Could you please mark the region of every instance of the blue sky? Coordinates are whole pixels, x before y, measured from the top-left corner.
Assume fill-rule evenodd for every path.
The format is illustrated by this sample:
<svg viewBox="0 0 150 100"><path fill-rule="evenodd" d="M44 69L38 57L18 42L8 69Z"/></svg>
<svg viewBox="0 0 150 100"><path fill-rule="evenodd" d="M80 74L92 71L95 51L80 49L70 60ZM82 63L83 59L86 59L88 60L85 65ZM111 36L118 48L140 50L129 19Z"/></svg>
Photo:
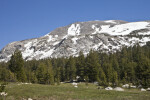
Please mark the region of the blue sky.
<svg viewBox="0 0 150 100"><path fill-rule="evenodd" d="M44 35L58 27L64 26L75 22L81 21L102 20L116 20L135 21L150 20L150 0L0 0L0 49L1 49L10 42L39 37Z"/></svg>

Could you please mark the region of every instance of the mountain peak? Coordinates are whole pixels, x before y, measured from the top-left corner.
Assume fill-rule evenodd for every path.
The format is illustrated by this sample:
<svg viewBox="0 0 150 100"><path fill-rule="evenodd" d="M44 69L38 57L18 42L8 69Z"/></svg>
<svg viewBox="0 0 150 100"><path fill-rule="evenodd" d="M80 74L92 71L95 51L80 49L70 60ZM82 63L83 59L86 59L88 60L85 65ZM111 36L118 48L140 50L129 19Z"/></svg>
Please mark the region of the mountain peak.
<svg viewBox="0 0 150 100"><path fill-rule="evenodd" d="M60 27L42 37L20 41L14 42L9 44L1 50L0 55L0 61L9 61L11 56L16 49L19 49L22 53L24 59L27 60L37 59L42 59L50 57L61 57L78 56L79 52L82 51L85 55L88 54L91 49L96 50L100 50L103 52L115 52L119 50L124 46L128 46L127 47L135 45L138 43L142 46L146 44L146 42L150 41L150 21L133 22L129 22L118 20L107 20L103 21L94 21L82 22L78 22L62 27Z"/></svg>

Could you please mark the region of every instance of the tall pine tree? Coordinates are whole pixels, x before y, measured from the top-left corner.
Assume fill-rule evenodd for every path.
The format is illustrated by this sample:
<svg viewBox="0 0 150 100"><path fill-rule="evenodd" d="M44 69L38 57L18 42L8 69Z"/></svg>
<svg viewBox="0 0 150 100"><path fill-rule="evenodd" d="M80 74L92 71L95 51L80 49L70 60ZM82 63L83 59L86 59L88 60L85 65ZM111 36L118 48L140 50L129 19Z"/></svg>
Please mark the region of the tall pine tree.
<svg viewBox="0 0 150 100"><path fill-rule="evenodd" d="M23 60L21 52L19 50L15 50L14 54L12 55L10 60L9 63L9 68L14 74L15 72L15 75L18 81L21 82L25 82L26 80L26 76L24 70L24 60Z"/></svg>

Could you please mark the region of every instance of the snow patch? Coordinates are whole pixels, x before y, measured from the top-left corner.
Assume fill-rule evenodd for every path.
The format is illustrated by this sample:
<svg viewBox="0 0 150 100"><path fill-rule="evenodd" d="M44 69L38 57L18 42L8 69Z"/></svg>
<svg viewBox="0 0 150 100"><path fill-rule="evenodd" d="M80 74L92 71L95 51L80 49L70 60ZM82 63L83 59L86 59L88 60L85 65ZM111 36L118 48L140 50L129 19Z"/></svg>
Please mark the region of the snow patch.
<svg viewBox="0 0 150 100"><path fill-rule="evenodd" d="M72 38L73 43L76 44L78 43L76 41L79 39L77 37L73 37L75 38Z"/></svg>
<svg viewBox="0 0 150 100"><path fill-rule="evenodd" d="M92 39L93 39L93 36L88 36Z"/></svg>
<svg viewBox="0 0 150 100"><path fill-rule="evenodd" d="M49 32L45 35L43 36L49 36L51 32Z"/></svg>
<svg viewBox="0 0 150 100"><path fill-rule="evenodd" d="M30 47L31 47L32 43L33 42L29 42L23 46L27 48Z"/></svg>
<svg viewBox="0 0 150 100"><path fill-rule="evenodd" d="M46 41L49 42L52 40L52 35L47 36L50 38Z"/></svg>
<svg viewBox="0 0 150 100"><path fill-rule="evenodd" d="M146 37L142 38L140 42L141 42L140 45L141 46L147 45L146 44L146 42L150 41L150 38L149 37Z"/></svg>
<svg viewBox="0 0 150 100"><path fill-rule="evenodd" d="M108 20L103 22L110 23L116 24L115 20Z"/></svg>
<svg viewBox="0 0 150 100"><path fill-rule="evenodd" d="M101 28L99 27L94 26L96 25L92 25L92 29L94 29L96 31L91 34L101 33L100 32Z"/></svg>
<svg viewBox="0 0 150 100"><path fill-rule="evenodd" d="M54 41L53 46L58 44L60 42L55 42Z"/></svg>
<svg viewBox="0 0 150 100"><path fill-rule="evenodd" d="M63 39L67 39L68 35L66 35L61 38Z"/></svg>
<svg viewBox="0 0 150 100"><path fill-rule="evenodd" d="M100 33L107 33L111 35L127 35L132 32L132 31L146 28L146 26L150 23L146 22L131 22L133 23L129 23L118 25L113 26L115 27L109 27L109 25L103 25L102 24L101 29Z"/></svg>
<svg viewBox="0 0 150 100"><path fill-rule="evenodd" d="M59 37L57 36L59 35L55 35L55 38Z"/></svg>
<svg viewBox="0 0 150 100"><path fill-rule="evenodd" d="M148 37L144 37L143 39L142 37L142 42L146 42L150 41L150 38Z"/></svg>
<svg viewBox="0 0 150 100"><path fill-rule="evenodd" d="M72 49L70 50L74 53L71 53L76 56L75 54L77 53L76 49Z"/></svg>
<svg viewBox="0 0 150 100"><path fill-rule="evenodd" d="M139 35L150 35L150 32L141 32L139 33L137 34Z"/></svg>
<svg viewBox="0 0 150 100"><path fill-rule="evenodd" d="M80 24L72 24L68 29L68 35L72 36L79 35L80 35Z"/></svg>
<svg viewBox="0 0 150 100"><path fill-rule="evenodd" d="M100 47L100 45L104 44L102 42L98 44L93 46L92 48L96 50Z"/></svg>
<svg viewBox="0 0 150 100"><path fill-rule="evenodd" d="M24 59L29 56L30 56L34 53L34 49L32 48L33 49L29 48L32 46L32 42L29 42L23 46L26 48L24 52L23 51L22 55Z"/></svg>
<svg viewBox="0 0 150 100"><path fill-rule="evenodd" d="M42 54L44 54L39 58L41 59L50 57L54 50L55 49L52 49L47 52L43 52Z"/></svg>

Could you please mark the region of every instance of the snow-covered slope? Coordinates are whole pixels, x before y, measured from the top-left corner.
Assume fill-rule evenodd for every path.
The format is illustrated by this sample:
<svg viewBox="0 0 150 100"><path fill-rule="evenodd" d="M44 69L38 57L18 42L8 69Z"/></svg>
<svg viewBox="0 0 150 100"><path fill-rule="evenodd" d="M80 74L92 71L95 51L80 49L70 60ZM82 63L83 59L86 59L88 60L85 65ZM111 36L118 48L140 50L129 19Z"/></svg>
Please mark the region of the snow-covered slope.
<svg viewBox="0 0 150 100"><path fill-rule="evenodd" d="M40 59L42 59L50 57L67 57L72 55L73 56L78 56L79 52L82 51L85 55L88 54L91 49L96 50L100 50L104 52L115 52L118 50L122 50L120 49L124 46L132 46L138 43L142 46L146 44L146 42L150 41L150 22L148 21L136 22L128 22L117 20L108 20L104 21L97 21L79 22L63 27L58 28L42 37L38 38L20 41L10 43L0 51L0 62L3 61L8 61L15 50L18 49L21 51L25 60Z"/></svg>

